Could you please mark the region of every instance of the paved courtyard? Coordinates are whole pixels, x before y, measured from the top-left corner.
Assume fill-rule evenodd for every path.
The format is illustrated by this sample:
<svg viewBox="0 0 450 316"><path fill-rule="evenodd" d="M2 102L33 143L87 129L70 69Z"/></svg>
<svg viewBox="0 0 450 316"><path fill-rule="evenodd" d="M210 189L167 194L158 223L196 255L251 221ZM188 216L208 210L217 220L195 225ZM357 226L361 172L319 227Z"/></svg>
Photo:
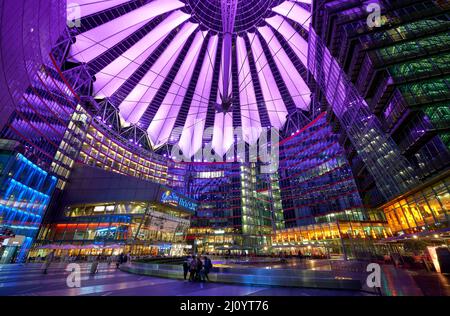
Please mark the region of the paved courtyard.
<svg viewBox="0 0 450 316"><path fill-rule="evenodd" d="M113 265L109 266L105 263L100 264L98 275L90 275L89 270L90 264L85 263L81 264L81 288L70 288L66 285L69 274L65 269L67 264L54 263L47 274L42 274L42 264L30 264L0 265L0 296L358 296L371 295L365 292L337 290L273 287L211 283L193 283L171 279L143 276L126 273L116 269ZM382 281L383 294L397 296L412 295L416 296L431 295L450 296L450 277L443 274L406 271L387 266L383 268Z"/></svg>
<svg viewBox="0 0 450 316"><path fill-rule="evenodd" d="M48 274L43 275L40 264L16 265L0 265L0 296L12 295L17 296L138 296L275 296L279 295L294 296L351 296L368 295L362 292L295 288L266 287L209 283L193 283L175 280L135 275L116 270L113 266L109 267L105 264L101 264L98 274L92 277L89 273L89 264L82 264L81 288L68 288L66 281L69 273L65 271L65 265L55 263L49 270Z"/></svg>

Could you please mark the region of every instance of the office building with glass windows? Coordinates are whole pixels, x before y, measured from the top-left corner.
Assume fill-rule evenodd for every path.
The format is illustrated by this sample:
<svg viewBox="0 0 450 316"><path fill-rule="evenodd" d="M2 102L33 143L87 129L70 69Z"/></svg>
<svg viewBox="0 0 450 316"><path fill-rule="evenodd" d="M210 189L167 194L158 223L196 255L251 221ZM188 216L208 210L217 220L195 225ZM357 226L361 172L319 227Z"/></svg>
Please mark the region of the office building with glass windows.
<svg viewBox="0 0 450 316"><path fill-rule="evenodd" d="M0 240L2 243L0 247L0 263L22 262L27 258L28 252L34 243L56 185L57 178L39 167L24 156L20 143L13 141L0 140Z"/></svg>

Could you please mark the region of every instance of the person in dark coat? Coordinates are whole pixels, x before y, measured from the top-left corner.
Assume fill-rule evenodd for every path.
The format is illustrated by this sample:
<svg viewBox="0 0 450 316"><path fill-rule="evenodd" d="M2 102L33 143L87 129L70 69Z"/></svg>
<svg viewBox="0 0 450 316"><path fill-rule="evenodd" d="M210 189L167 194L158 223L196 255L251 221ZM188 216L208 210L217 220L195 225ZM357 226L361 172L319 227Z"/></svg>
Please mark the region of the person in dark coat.
<svg viewBox="0 0 450 316"><path fill-rule="evenodd" d="M189 266L190 275L189 276L189 281L195 281L196 275L197 265L197 261L195 256L193 254L191 262Z"/></svg>
<svg viewBox="0 0 450 316"><path fill-rule="evenodd" d="M128 262L129 256L124 254L122 254L122 262L120 263L125 264Z"/></svg>
<svg viewBox="0 0 450 316"><path fill-rule="evenodd" d="M118 269L123 262L124 254L122 253L118 256L116 264L116 268Z"/></svg>
<svg viewBox="0 0 450 316"><path fill-rule="evenodd" d="M53 249L46 257L44 267L43 274L47 274L47 272L51 264L55 257L55 252Z"/></svg>
<svg viewBox="0 0 450 316"><path fill-rule="evenodd" d="M184 262L183 263L184 281L185 280L187 280L187 275L189 271L189 263L188 258L185 258Z"/></svg>
<svg viewBox="0 0 450 316"><path fill-rule="evenodd" d="M207 257L205 255L204 259L204 263L202 277L202 281L205 281L205 278L209 283L209 273L213 266L211 260Z"/></svg>
<svg viewBox="0 0 450 316"><path fill-rule="evenodd" d="M196 267L196 275L195 277L197 281L201 281L201 274L203 267L203 263L199 256L198 258L197 256Z"/></svg>
<svg viewBox="0 0 450 316"><path fill-rule="evenodd" d="M94 260L93 264L92 262L90 273L93 275L95 275L98 271L99 260L100 260L99 256L97 256Z"/></svg>

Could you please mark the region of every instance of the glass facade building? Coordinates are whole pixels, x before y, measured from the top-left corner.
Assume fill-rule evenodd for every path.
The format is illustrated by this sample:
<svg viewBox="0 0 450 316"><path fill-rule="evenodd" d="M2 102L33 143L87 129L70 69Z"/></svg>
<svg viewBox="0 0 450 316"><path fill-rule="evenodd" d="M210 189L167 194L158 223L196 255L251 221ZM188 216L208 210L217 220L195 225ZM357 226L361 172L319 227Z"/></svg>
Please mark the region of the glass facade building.
<svg viewBox="0 0 450 316"><path fill-rule="evenodd" d="M0 229L3 243L0 254L1 263L22 262L27 258L28 252L34 241L37 234L55 188L57 179L33 163L18 151L19 146L17 142L0 140Z"/></svg>
<svg viewBox="0 0 450 316"><path fill-rule="evenodd" d="M75 110L77 102L76 98L54 66L42 64L42 67L32 76L33 80L24 92L15 109L9 117L8 122L1 128L0 137L7 139L17 140L24 145L24 155L32 160L39 166L48 172L59 162L55 160L55 156L60 146L71 118Z"/></svg>
<svg viewBox="0 0 450 316"><path fill-rule="evenodd" d="M444 231L448 229L449 217L450 196L449 189L449 176L412 191L386 204L381 207L386 215L389 225L395 233L406 234L417 234L421 235L436 231Z"/></svg>
<svg viewBox="0 0 450 316"><path fill-rule="evenodd" d="M267 179L263 182L260 178L268 176L260 174L259 167L255 164L243 164L237 163L222 163L216 164L205 163L191 164L187 167L188 171L188 191L200 204L189 231L188 239L194 240L199 250L211 253L223 253L229 251L235 253L250 252L262 252L270 243L270 237L275 223L283 221L282 212L273 209L272 187Z"/></svg>
<svg viewBox="0 0 450 316"><path fill-rule="evenodd" d="M102 255L106 256L117 255L121 253L129 253L135 256L160 255L180 256L186 253L187 246L185 242L187 230L190 224L190 214L152 203L138 202L131 202L127 203L102 203L87 205L76 205L67 207L64 212L64 219L56 223L45 225L42 229L30 257L45 256L50 249L55 249L58 256L79 256Z"/></svg>
<svg viewBox="0 0 450 316"><path fill-rule="evenodd" d="M54 201L49 216L45 219L30 256L34 258L46 255L51 249L55 249L58 256L116 255L123 252L128 252L135 256L154 255L182 255L187 247L185 240L191 217L197 209L197 202L170 188L161 184L82 164L76 163L72 169L69 182L62 193Z"/></svg>
<svg viewBox="0 0 450 316"><path fill-rule="evenodd" d="M281 145L280 156L280 187L285 217L286 227L303 226L328 221L339 218L343 219L362 220L366 219L365 209L357 188L353 175L343 151L338 142L338 136L334 135L324 113L313 122L294 135L284 140Z"/></svg>
<svg viewBox="0 0 450 316"><path fill-rule="evenodd" d="M382 221L341 220L337 219L332 221L321 223L301 226L290 228L276 232L273 237L272 247L274 252L282 251L294 256L320 258L329 258L360 259L370 257L376 254L385 254L373 246L376 241L385 239L393 236L391 229L386 222Z"/></svg>
<svg viewBox="0 0 450 316"><path fill-rule="evenodd" d="M319 87L316 93L322 104L329 105L332 125L341 134L340 140L352 168L365 205L383 210L394 233L419 231L428 232L445 232L448 227L448 208L442 201L448 193L448 187L439 186L438 194L431 184L426 190L431 202L415 193L418 189L436 181L448 172L450 160L448 141L449 124L448 119L449 90L447 52L450 43L447 30L449 25L448 3L440 1L386 1L380 4L380 27L369 27L367 20L367 5L371 2L345 1L316 1L309 46L310 53L309 67Z"/></svg>

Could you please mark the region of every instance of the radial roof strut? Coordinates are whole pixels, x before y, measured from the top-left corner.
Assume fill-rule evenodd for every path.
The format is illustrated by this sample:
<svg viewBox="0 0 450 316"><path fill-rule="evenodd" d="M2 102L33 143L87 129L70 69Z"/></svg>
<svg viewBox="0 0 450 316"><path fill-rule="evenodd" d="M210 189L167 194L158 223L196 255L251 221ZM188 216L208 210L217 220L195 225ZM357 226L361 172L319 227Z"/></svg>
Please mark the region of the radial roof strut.
<svg viewBox="0 0 450 316"><path fill-rule="evenodd" d="M196 32L192 32L183 44L182 49L170 70L165 77L153 100L147 108L143 116L141 117L140 122L144 127L148 127L162 104L176 76L182 65L185 58L188 53L189 49L194 42L196 36ZM187 62L192 62L192 60L187 60ZM185 88L183 85L179 88Z"/></svg>
<svg viewBox="0 0 450 316"><path fill-rule="evenodd" d="M229 93L228 89L229 85L231 64L232 40L232 36L234 29L238 0L221 0L221 8L224 39L223 40L224 49L223 62L224 73L223 78L223 94L222 99L226 101L229 97Z"/></svg>

